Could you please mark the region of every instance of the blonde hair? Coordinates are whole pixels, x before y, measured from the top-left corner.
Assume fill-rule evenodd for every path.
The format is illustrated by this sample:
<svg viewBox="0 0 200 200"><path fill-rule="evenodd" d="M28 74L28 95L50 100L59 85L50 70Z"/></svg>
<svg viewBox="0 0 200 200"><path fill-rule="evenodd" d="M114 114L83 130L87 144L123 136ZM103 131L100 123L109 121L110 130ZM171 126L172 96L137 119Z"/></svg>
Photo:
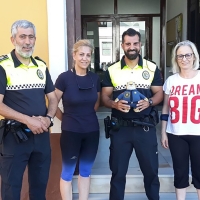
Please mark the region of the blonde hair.
<svg viewBox="0 0 200 200"><path fill-rule="evenodd" d="M73 46L72 53L76 53L77 52L79 47L87 46L88 47L91 49L91 53L92 53L94 48L90 41L91 40L84 39L77 41Z"/></svg>
<svg viewBox="0 0 200 200"><path fill-rule="evenodd" d="M196 47L195 44L188 40L184 40L186 41L183 41L177 44L174 48L172 54L172 72L174 73L178 73L180 72L180 68L177 63L177 57L176 59L178 49L182 46L186 46L190 47L193 52L195 60L194 61L193 65L193 69L196 69L196 71L199 67L199 55Z"/></svg>

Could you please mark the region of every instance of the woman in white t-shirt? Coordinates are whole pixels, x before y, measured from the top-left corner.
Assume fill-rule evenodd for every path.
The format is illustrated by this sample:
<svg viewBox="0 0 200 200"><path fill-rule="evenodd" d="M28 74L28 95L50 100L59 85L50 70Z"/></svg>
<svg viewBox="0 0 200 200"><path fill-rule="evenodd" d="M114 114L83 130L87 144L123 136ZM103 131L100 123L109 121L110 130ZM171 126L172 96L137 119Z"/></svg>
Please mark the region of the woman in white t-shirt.
<svg viewBox="0 0 200 200"><path fill-rule="evenodd" d="M177 44L173 50L172 57L172 68L174 75L170 76L165 82L163 88L165 94L162 112L160 119L162 120L161 139L161 143L164 148L169 148L172 156L174 173L174 184L176 192L177 200L184 200L186 195L186 189L189 185L189 159L191 163L192 183L197 190L199 200L200 200L200 71L198 70L199 66L199 55L196 47L191 41L184 41Z"/></svg>

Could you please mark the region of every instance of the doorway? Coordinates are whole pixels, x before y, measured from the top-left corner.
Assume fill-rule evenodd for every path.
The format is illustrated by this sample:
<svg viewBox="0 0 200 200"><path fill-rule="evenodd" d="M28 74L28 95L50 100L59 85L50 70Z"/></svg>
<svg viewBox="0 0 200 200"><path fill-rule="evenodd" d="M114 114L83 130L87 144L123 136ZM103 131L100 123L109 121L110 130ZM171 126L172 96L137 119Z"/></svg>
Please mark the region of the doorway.
<svg viewBox="0 0 200 200"><path fill-rule="evenodd" d="M111 64L120 60L124 53L121 47L121 40L123 32L129 28L132 28L140 32L141 36L141 41L142 45L141 52L142 57L146 57L152 60L152 39L151 41L152 35L152 17L134 17L130 15L128 16L119 15L111 17L110 15L105 17L97 16L82 16L82 37L90 40L94 47L94 52L91 64L91 70L99 75L99 76L102 81L103 74Z"/></svg>

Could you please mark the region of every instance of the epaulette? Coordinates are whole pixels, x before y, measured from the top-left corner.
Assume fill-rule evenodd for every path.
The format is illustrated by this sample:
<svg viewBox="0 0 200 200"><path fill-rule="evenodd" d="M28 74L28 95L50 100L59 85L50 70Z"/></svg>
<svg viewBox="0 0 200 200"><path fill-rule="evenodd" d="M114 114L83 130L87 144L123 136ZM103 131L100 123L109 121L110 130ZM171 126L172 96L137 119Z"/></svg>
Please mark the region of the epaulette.
<svg viewBox="0 0 200 200"><path fill-rule="evenodd" d="M37 56L33 57L37 60L42 61L46 66L46 62L41 59L41 58Z"/></svg>
<svg viewBox="0 0 200 200"><path fill-rule="evenodd" d="M153 72L155 72L157 66L156 63L151 60L144 58L143 61L143 65L146 65L149 70Z"/></svg>
<svg viewBox="0 0 200 200"><path fill-rule="evenodd" d="M146 57L144 57L144 59L155 64L156 66L156 62L155 62L151 60Z"/></svg>
<svg viewBox="0 0 200 200"><path fill-rule="evenodd" d="M0 57L0 62L9 58L7 55L3 55L1 56Z"/></svg>
<svg viewBox="0 0 200 200"><path fill-rule="evenodd" d="M111 66L120 61L121 60L117 60L117 61L110 63L108 67Z"/></svg>

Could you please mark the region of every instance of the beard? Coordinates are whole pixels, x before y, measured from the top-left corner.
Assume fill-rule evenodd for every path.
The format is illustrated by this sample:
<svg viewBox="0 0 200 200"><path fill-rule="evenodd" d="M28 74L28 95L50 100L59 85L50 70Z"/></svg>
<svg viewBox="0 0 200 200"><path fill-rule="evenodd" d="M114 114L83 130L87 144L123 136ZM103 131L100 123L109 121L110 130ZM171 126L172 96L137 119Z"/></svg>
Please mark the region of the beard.
<svg viewBox="0 0 200 200"><path fill-rule="evenodd" d="M124 51L125 56L130 60L135 60L139 55L139 51L136 49L132 50ZM128 52L133 52L132 51L136 52L133 54L131 53L131 54Z"/></svg>
<svg viewBox="0 0 200 200"><path fill-rule="evenodd" d="M28 52L24 52L23 53L22 48L24 48L18 45L16 45L15 48L16 52L22 57L26 59L28 59L32 56L34 49L34 47L30 47L33 48Z"/></svg>

